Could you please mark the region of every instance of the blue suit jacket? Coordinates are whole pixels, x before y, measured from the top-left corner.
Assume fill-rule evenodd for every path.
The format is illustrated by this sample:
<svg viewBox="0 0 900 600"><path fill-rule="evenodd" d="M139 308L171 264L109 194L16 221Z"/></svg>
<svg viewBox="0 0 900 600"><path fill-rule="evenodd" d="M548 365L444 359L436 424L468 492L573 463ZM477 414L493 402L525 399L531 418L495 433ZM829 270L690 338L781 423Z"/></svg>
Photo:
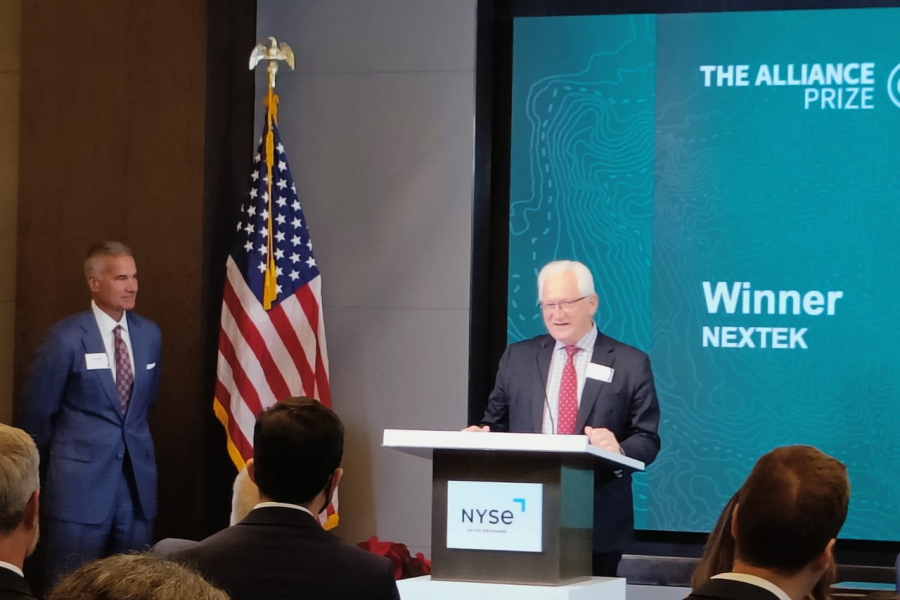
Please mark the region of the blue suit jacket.
<svg viewBox="0 0 900 600"><path fill-rule="evenodd" d="M609 429L616 437L625 454L648 465L656 458L660 448L660 440L658 435L659 407L649 359L645 353L598 332L591 361L614 369L613 380L608 383L589 378L585 380L574 432L581 434L586 426ZM482 424L489 425L492 431L541 433L547 380L555 341L549 334L509 345L501 358L494 389L491 394ZM604 469L595 472L594 501L594 534L593 547L595 552L615 552L624 550L632 541L634 516L630 473L614 472Z"/></svg>
<svg viewBox="0 0 900 600"><path fill-rule="evenodd" d="M111 369L87 370L85 355L107 353L93 313L89 310L63 320L52 327L36 352L24 390L21 426L33 436L41 455L42 488L41 503L44 512L55 519L86 524L102 523L112 517L115 496L126 452L130 458L136 480L139 505L135 507L136 513L148 520L155 518L157 480L154 450L147 419L148 413L155 403L159 384L161 333L155 324L130 312L126 313L134 361L134 386L126 414L122 415Z"/></svg>

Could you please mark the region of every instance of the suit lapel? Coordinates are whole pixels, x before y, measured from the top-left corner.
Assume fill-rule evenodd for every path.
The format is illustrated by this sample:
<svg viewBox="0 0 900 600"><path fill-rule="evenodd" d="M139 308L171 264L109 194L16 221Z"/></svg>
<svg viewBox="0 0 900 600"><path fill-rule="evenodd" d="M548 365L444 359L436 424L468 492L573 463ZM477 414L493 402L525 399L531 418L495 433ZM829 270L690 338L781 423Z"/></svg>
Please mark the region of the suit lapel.
<svg viewBox="0 0 900 600"><path fill-rule="evenodd" d="M125 314L128 321L128 330L133 356L133 372L134 378L132 395L129 404L129 406L140 398L139 391L147 375L145 366L149 363L147 354L148 350L142 342L143 338L140 325L132 316L130 312Z"/></svg>
<svg viewBox="0 0 900 600"><path fill-rule="evenodd" d="M598 380L586 376L575 426L575 434L581 434L588 422L590 416L594 410L603 388L607 384ZM614 364L615 358L612 345L609 343L609 339L598 330L590 363L602 365L612 368Z"/></svg>
<svg viewBox="0 0 900 600"><path fill-rule="evenodd" d="M546 336L541 342L535 357L537 365L539 377L539 387L532 403L533 433L541 433L543 426L543 414L547 389L547 383L553 350L555 346L555 342L550 336Z"/></svg>
<svg viewBox="0 0 900 600"><path fill-rule="evenodd" d="M84 331L82 341L86 354L106 354L106 349L95 318L91 310L82 313L80 325ZM98 369L85 373L88 377L92 376L97 378L114 408L114 412L121 417L121 407L112 374L113 364L109 364L110 369Z"/></svg>

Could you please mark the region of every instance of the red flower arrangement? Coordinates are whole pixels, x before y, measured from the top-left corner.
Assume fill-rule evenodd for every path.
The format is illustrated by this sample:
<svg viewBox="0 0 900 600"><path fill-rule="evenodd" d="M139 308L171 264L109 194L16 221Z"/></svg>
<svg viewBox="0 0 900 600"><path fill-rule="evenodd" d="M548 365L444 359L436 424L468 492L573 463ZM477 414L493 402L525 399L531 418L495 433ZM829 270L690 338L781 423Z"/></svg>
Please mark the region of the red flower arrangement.
<svg viewBox="0 0 900 600"><path fill-rule="evenodd" d="M422 576L431 574L431 563L422 553L418 553L413 557L405 544L378 540L374 535L367 541L357 544L360 548L390 559L394 567L394 575L396 580Z"/></svg>

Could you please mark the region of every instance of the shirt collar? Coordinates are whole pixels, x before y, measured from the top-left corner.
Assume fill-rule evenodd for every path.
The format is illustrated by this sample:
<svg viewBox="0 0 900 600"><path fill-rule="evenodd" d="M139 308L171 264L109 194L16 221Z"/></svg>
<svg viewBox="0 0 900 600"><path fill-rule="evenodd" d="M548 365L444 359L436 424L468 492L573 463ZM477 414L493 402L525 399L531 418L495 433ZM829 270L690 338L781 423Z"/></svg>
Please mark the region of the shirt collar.
<svg viewBox="0 0 900 600"><path fill-rule="evenodd" d="M274 502L260 502L254 506L254 509L272 507L289 508L305 512L311 516L315 519L318 520L314 514L310 510L303 506L295 504L288 503Z"/></svg>
<svg viewBox="0 0 900 600"><path fill-rule="evenodd" d="M577 341L575 345L579 348L584 351L592 350L598 335L598 330L595 324L592 322L592 327L582 338ZM559 350L564 348L568 345L563 342L558 340L557 339L554 350Z"/></svg>
<svg viewBox="0 0 900 600"><path fill-rule="evenodd" d="M128 331L128 325L126 316L127 312L123 311L123 315L119 323L106 313L92 300L91 304L93 313L102 332L112 332L116 326L121 326L124 330Z"/></svg>
<svg viewBox="0 0 900 600"><path fill-rule="evenodd" d="M0 561L0 568L5 568L16 573L20 576L24 577L23 570L18 567L10 563L4 561Z"/></svg>
<svg viewBox="0 0 900 600"><path fill-rule="evenodd" d="M767 580L757 576L744 573L738 573L730 572L728 573L722 573L714 576L710 579L723 579L741 582L756 586L764 589L774 594L781 600L792 600L780 587Z"/></svg>

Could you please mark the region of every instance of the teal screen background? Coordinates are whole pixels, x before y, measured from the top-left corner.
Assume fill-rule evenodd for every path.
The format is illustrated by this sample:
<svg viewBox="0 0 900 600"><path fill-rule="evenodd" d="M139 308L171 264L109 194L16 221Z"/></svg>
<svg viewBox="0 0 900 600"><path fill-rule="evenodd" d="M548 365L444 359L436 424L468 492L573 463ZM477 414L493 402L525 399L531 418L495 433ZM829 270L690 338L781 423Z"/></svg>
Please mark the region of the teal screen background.
<svg viewBox="0 0 900 600"><path fill-rule="evenodd" d="M761 454L783 444L812 444L847 464L852 488L851 507L841 537L900 541L900 404L896 387L900 364L895 346L900 328L900 109L890 98L900 96L895 68L900 62L900 9L837 10L517 18L514 22L509 247L508 338L511 342L546 333L537 306L536 273L550 259L577 259L591 267L600 300L597 322L603 333L649 352L660 401L662 450L657 460L635 480L636 526L650 530L707 531ZM822 85L754 85L759 66L812 64L874 62L873 84L831 88L870 87L870 109L805 107L806 88ZM752 290L841 291L832 314L745 314L708 311L702 282L749 282ZM784 327L801 331L806 348L761 348L757 331L756 347L704 347L703 327ZM701 65L749 65L749 86L705 87Z"/></svg>

